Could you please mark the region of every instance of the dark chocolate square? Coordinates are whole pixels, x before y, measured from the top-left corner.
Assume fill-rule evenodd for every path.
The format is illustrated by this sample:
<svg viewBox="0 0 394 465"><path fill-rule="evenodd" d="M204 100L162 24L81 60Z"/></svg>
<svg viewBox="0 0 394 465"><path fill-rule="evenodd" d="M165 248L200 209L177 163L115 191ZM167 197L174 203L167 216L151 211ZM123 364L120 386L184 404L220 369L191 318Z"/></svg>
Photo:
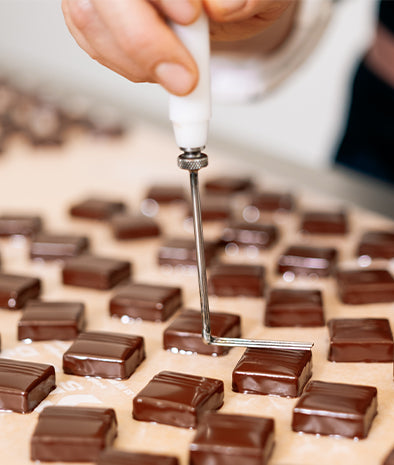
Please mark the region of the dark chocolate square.
<svg viewBox="0 0 394 465"><path fill-rule="evenodd" d="M23 307L29 299L37 298L40 294L41 290L41 283L38 278L15 275L0 273L0 308L19 309Z"/></svg>
<svg viewBox="0 0 394 465"><path fill-rule="evenodd" d="M56 387L55 380L55 371L53 365L31 362L0 358L0 410L9 410L20 413L29 413Z"/></svg>
<svg viewBox="0 0 394 465"><path fill-rule="evenodd" d="M260 297L264 296L265 282L265 268L260 265L238 264L215 264L211 269L208 281L208 289L209 293L217 296L226 297L244 296L251 297Z"/></svg>
<svg viewBox="0 0 394 465"><path fill-rule="evenodd" d="M348 227L347 215L343 212L333 212L312 211L308 212L304 212L301 221L301 231L310 234L329 234L342 235L347 233Z"/></svg>
<svg viewBox="0 0 394 465"><path fill-rule="evenodd" d="M41 230L42 226L42 221L41 217L37 216L29 215L8 214L0 216L0 236L6 237L7 236L20 235L29 237L33 236Z"/></svg>
<svg viewBox="0 0 394 465"><path fill-rule="evenodd" d="M98 460L96 461L96 465L180 465L177 457L135 452L123 451L112 449L105 449L99 456Z"/></svg>
<svg viewBox="0 0 394 465"><path fill-rule="evenodd" d="M271 212L278 211L289 212L293 210L295 206L295 203L292 194L288 193L272 192L264 192L256 193L252 198L249 205L256 207L258 210L263 211Z"/></svg>
<svg viewBox="0 0 394 465"><path fill-rule="evenodd" d="M275 395L285 397L296 397L300 396L306 384L312 376L312 354L310 350L286 350L266 348L247 348L242 357L237 364L233 371L232 378L232 386L234 391L249 394Z"/></svg>
<svg viewBox="0 0 394 465"><path fill-rule="evenodd" d="M388 319L380 318L353 318L351 319L333 319L328 322L328 326L330 341L328 360L338 362L393 362L393 337Z"/></svg>
<svg viewBox="0 0 394 465"><path fill-rule="evenodd" d="M158 223L152 219L143 215L117 214L111 218L110 223L114 237L119 240L138 239L159 236L161 232Z"/></svg>
<svg viewBox="0 0 394 465"><path fill-rule="evenodd" d="M117 421L115 412L112 408L98 407L54 406L48 406L40 413L36 427L31 438L31 460L37 460L51 462L92 462L96 460L102 450L112 445L117 435Z"/></svg>
<svg viewBox="0 0 394 465"><path fill-rule="evenodd" d="M209 180L205 182L204 187L205 191L210 194L228 195L231 194L250 190L254 188L253 180L249 177L225 176L218 176Z"/></svg>
<svg viewBox="0 0 394 465"><path fill-rule="evenodd" d="M130 277L131 273L131 264L127 261L96 256L87 254L67 259L63 268L63 283L69 285L105 290L110 289L119 283Z"/></svg>
<svg viewBox="0 0 394 465"><path fill-rule="evenodd" d="M338 292L341 301L346 304L357 305L364 304L377 303L394 302L394 279L388 271L383 269L365 269L361 270L354 270L338 271L337 276Z"/></svg>
<svg viewBox="0 0 394 465"><path fill-rule="evenodd" d="M274 447L274 420L269 418L232 414L222 414L214 412L209 412L204 415L198 425L195 436L190 445L190 465L197 465L215 464L225 465L266 465Z"/></svg>
<svg viewBox="0 0 394 465"><path fill-rule="evenodd" d="M232 215L232 211L231 200L229 197L209 196L205 196L201 198L201 217L202 221L220 221L229 220ZM193 214L191 205L186 216L191 219Z"/></svg>
<svg viewBox="0 0 394 465"><path fill-rule="evenodd" d="M140 336L125 334L106 332L84 332L79 335L63 356L63 369L65 373L80 376L91 376L116 379L128 379L145 358L144 339Z"/></svg>
<svg viewBox="0 0 394 465"><path fill-rule="evenodd" d="M368 256L372 259L381 258L385 259L389 259L394 258L394 232L386 231L371 231L363 234L357 249L357 256Z"/></svg>
<svg viewBox="0 0 394 465"><path fill-rule="evenodd" d="M224 386L221 380L182 373L167 371L162 371L153 377L153 379L133 398L133 416L136 420L154 422L187 428L195 428L201 415L206 411L219 409L223 404L224 390Z"/></svg>
<svg viewBox="0 0 394 465"><path fill-rule="evenodd" d="M110 314L121 317L126 316L134 319L139 318L152 321L166 321L182 304L182 292L180 287L157 285L133 283L119 290L110 300Z"/></svg>
<svg viewBox="0 0 394 465"><path fill-rule="evenodd" d="M126 210L125 204L121 201L116 201L103 198L94 197L90 197L77 203L70 208L70 215L76 217L88 219L104 221L110 219L113 214L117 213L122 212Z"/></svg>
<svg viewBox="0 0 394 465"><path fill-rule="evenodd" d="M262 249L267 249L273 246L278 239L279 235L278 228L273 225L267 225L256 223L239 222L237 223L233 223L225 227L222 234L222 240L225 244L234 243L240 246L253 246Z"/></svg>
<svg viewBox="0 0 394 465"><path fill-rule="evenodd" d="M31 242L30 251L30 257L34 259L39 258L43 260L59 260L79 255L87 251L89 247L89 240L87 237L83 236L67 234L50 234L41 232L37 234Z"/></svg>
<svg viewBox="0 0 394 465"><path fill-rule="evenodd" d="M335 271L337 260L337 250L330 247L289 246L279 257L277 267L278 273L283 274L289 272L297 276L311 276L326 277L331 275Z"/></svg>
<svg viewBox="0 0 394 465"><path fill-rule="evenodd" d="M149 188L145 196L145 200L150 199L155 201L159 204L165 204L177 201L186 201L185 191L182 186L170 185L156 185Z"/></svg>
<svg viewBox="0 0 394 465"><path fill-rule="evenodd" d="M194 239L176 238L166 240L160 247L158 254L158 263L161 265L169 265L175 267L179 265L186 266L196 266L196 251ZM218 250L218 244L214 241L204 241L205 260L206 266L210 266Z"/></svg>
<svg viewBox="0 0 394 465"><path fill-rule="evenodd" d="M293 431L308 433L364 439L368 434L373 420L377 413L377 388L370 386L335 383L319 381L310 381L294 408L292 426Z"/></svg>
<svg viewBox="0 0 394 465"><path fill-rule="evenodd" d="M31 341L54 340L64 340L75 339L80 332L83 331L86 325L85 316L85 305L80 302L47 302L36 300L29 300L26 305L22 316L18 323L18 340L30 339Z"/></svg>
<svg viewBox="0 0 394 465"><path fill-rule="evenodd" d="M267 299L264 325L271 327L293 327L291 326L305 327L324 326L325 322L323 308L322 295L320 290L283 289L272 289Z"/></svg>
<svg viewBox="0 0 394 465"><path fill-rule="evenodd" d="M230 347L206 344L202 339L202 320L200 311L190 310L185 310L177 316L169 326L165 330L163 334L163 346L165 350L179 351L197 353L207 355L223 355L229 352ZM212 334L218 337L231 337L229 338L241 337L240 316L228 313L214 312L210 311L210 322Z"/></svg>

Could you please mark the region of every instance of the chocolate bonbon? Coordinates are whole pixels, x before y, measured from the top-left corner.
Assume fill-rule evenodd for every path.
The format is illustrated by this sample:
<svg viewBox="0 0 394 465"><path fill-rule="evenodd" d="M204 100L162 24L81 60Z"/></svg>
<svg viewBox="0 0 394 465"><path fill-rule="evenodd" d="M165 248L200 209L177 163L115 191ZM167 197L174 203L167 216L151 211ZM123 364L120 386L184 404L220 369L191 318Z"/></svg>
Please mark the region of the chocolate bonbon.
<svg viewBox="0 0 394 465"><path fill-rule="evenodd" d="M64 340L75 339L80 332L84 330L86 325L85 314L85 305L81 302L46 302L38 300L31 300L27 302L21 318L18 323L18 340L23 340L28 339L32 341L53 340Z"/></svg>
<svg viewBox="0 0 394 465"><path fill-rule="evenodd" d="M143 320L160 321L166 321L182 304L182 295L181 288L174 286L168 286L137 283L133 283L122 288L110 299L110 315L122 317L124 316L135 319L139 318Z"/></svg>
<svg viewBox="0 0 394 465"><path fill-rule="evenodd" d="M301 221L301 226L300 228L302 232L312 234L326 234L343 235L347 233L348 229L348 222L346 212L332 212L310 211L308 212L304 212Z"/></svg>
<svg viewBox="0 0 394 465"><path fill-rule="evenodd" d="M325 322L323 308L322 294L320 290L292 289L272 289L268 296L266 306L264 323L266 326L279 327L287 327L296 326L303 327L324 326Z"/></svg>
<svg viewBox="0 0 394 465"><path fill-rule="evenodd" d="M387 270L381 269L363 269L361 270L348 270L338 271L336 276L339 296L342 302L346 304L355 305L375 303L394 302L394 278Z"/></svg>
<svg viewBox="0 0 394 465"><path fill-rule="evenodd" d="M363 439L367 436L377 411L377 389L372 386L368 386L327 382L315 380L309 383L294 408L293 412L292 427L293 431L316 434L338 436Z"/></svg>
<svg viewBox="0 0 394 465"><path fill-rule="evenodd" d="M310 276L327 277L333 274L336 268L337 258L337 250L333 248L329 247L294 246L290 246L281 254L278 260L277 269L278 273L283 274L288 272L298 276Z"/></svg>
<svg viewBox="0 0 394 465"><path fill-rule="evenodd" d="M59 260L79 255L87 251L89 247L89 238L82 236L67 234L53 234L41 232L37 234L31 242L30 251L30 257L34 259L39 258L43 260Z"/></svg>
<svg viewBox="0 0 394 465"><path fill-rule="evenodd" d="M242 296L253 297L261 297L264 295L265 283L265 268L260 265L238 264L217 264L212 266L208 281L208 292L217 296L226 297Z"/></svg>
<svg viewBox="0 0 394 465"><path fill-rule="evenodd" d="M263 211L272 212L277 211L288 212L292 211L295 207L295 203L292 194L288 193L272 192L265 191L254 194L250 202L250 206L255 206L258 210Z"/></svg>
<svg viewBox="0 0 394 465"><path fill-rule="evenodd" d="M286 397L296 397L300 395L312 374L312 353L308 350L288 350L264 348L248 348L239 361L233 371L232 378L233 391L250 394L276 395Z"/></svg>
<svg viewBox="0 0 394 465"><path fill-rule="evenodd" d="M201 311L191 310L185 310L180 313L165 330L163 334L163 347L167 350L197 353L207 355L225 355L230 349L230 347L220 346L212 344L210 345L204 343L201 336L202 330L202 322ZM214 312L210 311L210 319L211 331L214 336L223 337L241 337L241 330L240 326L241 322L240 317L237 315L221 312Z"/></svg>
<svg viewBox="0 0 394 465"><path fill-rule="evenodd" d="M341 319L332 319L327 323L330 341L328 359L337 362L393 362L393 347L394 349L393 337L388 319L380 318L346 318Z"/></svg>
<svg viewBox="0 0 394 465"><path fill-rule="evenodd" d="M372 259L382 258L383 259L389 259L394 258L394 232L390 231L371 231L363 234L357 248L356 253L357 256L368 256Z"/></svg>
<svg viewBox="0 0 394 465"><path fill-rule="evenodd" d="M122 379L129 378L132 374L145 358L145 352L144 341L142 337L133 335L100 331L101 332L87 332L81 333L69 348L63 355L63 369L65 373L82 376L92 376L105 378Z"/></svg>
<svg viewBox="0 0 394 465"><path fill-rule="evenodd" d="M202 413L211 410L219 409L223 405L224 389L223 383L221 380L188 374L169 371L162 371L153 377L153 379L133 398L133 417L137 420L161 423L186 428L195 428Z"/></svg>
<svg viewBox="0 0 394 465"><path fill-rule="evenodd" d="M40 295L41 289L41 282L38 278L0 273L0 308L7 308L13 310L19 309L23 307L29 299L35 299Z"/></svg>
<svg viewBox="0 0 394 465"><path fill-rule="evenodd" d="M254 186L252 179L250 177L218 176L219 177L212 178L205 182L204 187L205 191L210 194L228 195L239 192L251 190Z"/></svg>
<svg viewBox="0 0 394 465"><path fill-rule="evenodd" d="M161 232L158 223L152 219L142 215L116 214L110 219L110 225L115 238L121 240L138 239L159 236Z"/></svg>
<svg viewBox="0 0 394 465"><path fill-rule="evenodd" d="M201 215L202 221L220 221L229 220L232 215L232 210L230 200L228 197L221 197L215 196L209 195L211 196L205 196L201 198ZM192 217L192 208L190 207L188 212L187 217L191 219Z"/></svg>
<svg viewBox="0 0 394 465"><path fill-rule="evenodd" d="M172 185L156 185L149 188L145 196L145 200L148 199L156 201L159 204L166 204L179 201L182 202L186 200L186 196L184 188L180 186Z"/></svg>
<svg viewBox="0 0 394 465"><path fill-rule="evenodd" d="M33 215L9 214L5 214L0 216L0 236L8 236L19 235L23 236L32 237L41 230L42 226L42 221L41 216Z"/></svg>
<svg viewBox="0 0 394 465"><path fill-rule="evenodd" d="M144 453L117 450L108 448L101 452L95 464L98 465L180 465L177 457Z"/></svg>
<svg viewBox="0 0 394 465"><path fill-rule="evenodd" d="M209 464L232 465L246 464L251 465L266 465L272 453L275 441L274 434L274 420L270 418L232 414L225 414L210 412L204 415L198 425L195 436L190 445L190 465L205 465Z"/></svg>
<svg viewBox="0 0 394 465"><path fill-rule="evenodd" d="M40 363L1 358L0 361L0 410L9 410L20 413L29 413L56 387L55 380L55 371L52 365Z"/></svg>
<svg viewBox="0 0 394 465"><path fill-rule="evenodd" d="M196 266L196 254L195 243L193 239L183 238L169 238L160 246L158 254L158 263L161 265L169 265L175 267L178 265L191 266ZM217 253L218 245L216 241L204 241L205 261L207 266L209 266Z"/></svg>
<svg viewBox="0 0 394 465"><path fill-rule="evenodd" d="M117 421L115 412L112 408L98 407L63 406L48 406L40 413L36 427L31 438L31 460L37 460L45 462L92 462L96 460L103 449L112 445L117 435Z"/></svg>
<svg viewBox="0 0 394 465"><path fill-rule="evenodd" d="M127 261L105 257L90 255L87 254L67 259L64 265L62 274L63 276L63 283L69 285L99 289L103 290L110 289L131 276L131 264Z"/></svg>
<svg viewBox="0 0 394 465"><path fill-rule="evenodd" d="M121 201L112 200L103 198L93 197L89 197L71 206L69 211L71 216L87 219L98 220L102 221L110 219L113 214L122 212L126 210L126 205Z"/></svg>
<svg viewBox="0 0 394 465"><path fill-rule="evenodd" d="M252 246L262 249L267 249L273 246L277 242L279 235L278 228L273 225L266 225L257 223L237 222L233 222L224 228L221 239L226 244L233 243L243 247Z"/></svg>

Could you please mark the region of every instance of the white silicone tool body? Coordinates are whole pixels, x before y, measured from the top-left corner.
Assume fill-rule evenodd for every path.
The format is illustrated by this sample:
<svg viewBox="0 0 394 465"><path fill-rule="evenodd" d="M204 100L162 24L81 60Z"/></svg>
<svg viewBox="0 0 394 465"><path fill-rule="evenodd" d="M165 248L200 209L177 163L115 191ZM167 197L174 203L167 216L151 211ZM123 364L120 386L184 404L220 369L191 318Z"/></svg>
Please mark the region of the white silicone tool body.
<svg viewBox="0 0 394 465"><path fill-rule="evenodd" d="M186 26L172 23L171 27L191 54L196 62L199 72L199 80L197 85L191 94L181 97L170 95L169 110L169 116L172 121L176 140L178 147L186 150L201 149L206 145L208 134L208 128L211 115L211 97L210 74L210 50L209 27L208 20L204 11L195 22Z"/></svg>

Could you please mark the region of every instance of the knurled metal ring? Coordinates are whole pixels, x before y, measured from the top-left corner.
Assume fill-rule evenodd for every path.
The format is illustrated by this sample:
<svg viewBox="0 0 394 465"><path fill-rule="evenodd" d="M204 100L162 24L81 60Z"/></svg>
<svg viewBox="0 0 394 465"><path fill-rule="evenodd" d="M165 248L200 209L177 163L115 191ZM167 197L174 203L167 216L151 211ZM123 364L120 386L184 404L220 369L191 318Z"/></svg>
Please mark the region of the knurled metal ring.
<svg viewBox="0 0 394 465"><path fill-rule="evenodd" d="M202 153L194 154L185 153L178 156L177 162L179 168L191 171L197 171L207 166L208 164L208 159L207 155Z"/></svg>

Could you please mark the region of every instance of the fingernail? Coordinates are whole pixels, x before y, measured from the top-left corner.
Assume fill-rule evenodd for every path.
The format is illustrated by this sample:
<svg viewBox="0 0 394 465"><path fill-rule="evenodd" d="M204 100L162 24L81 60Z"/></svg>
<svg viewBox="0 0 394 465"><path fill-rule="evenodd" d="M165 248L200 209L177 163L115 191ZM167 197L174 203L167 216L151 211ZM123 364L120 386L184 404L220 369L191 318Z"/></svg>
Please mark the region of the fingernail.
<svg viewBox="0 0 394 465"><path fill-rule="evenodd" d="M196 17L196 8L194 4L188 0L184 0L179 2L176 4L176 14L179 19L183 22L187 23L194 20Z"/></svg>
<svg viewBox="0 0 394 465"><path fill-rule="evenodd" d="M193 87L195 78L194 78L193 74L182 65L176 63L165 62L158 64L155 69L155 73L157 81L171 93L178 95L184 95L191 91Z"/></svg>

